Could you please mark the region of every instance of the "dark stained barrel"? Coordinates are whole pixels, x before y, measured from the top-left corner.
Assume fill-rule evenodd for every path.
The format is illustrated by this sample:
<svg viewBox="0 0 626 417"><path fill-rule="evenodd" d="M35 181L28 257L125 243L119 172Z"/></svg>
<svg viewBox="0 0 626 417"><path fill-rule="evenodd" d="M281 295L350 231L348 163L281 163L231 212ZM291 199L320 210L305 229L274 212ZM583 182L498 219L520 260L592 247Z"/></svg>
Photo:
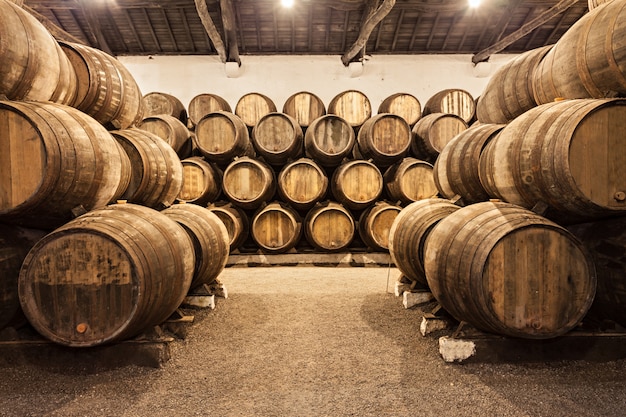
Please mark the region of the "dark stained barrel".
<svg viewBox="0 0 626 417"><path fill-rule="evenodd" d="M364 243L370 248L380 251L388 251L389 245L390 230L392 225L402 208L399 206L390 204L384 201L380 201L362 212L359 218L358 225L358 229L359 235Z"/></svg>
<svg viewBox="0 0 626 417"><path fill-rule="evenodd" d="M406 157L388 168L384 173L383 177L385 190L391 199L406 204L423 199L435 197L438 192L433 175L433 165L425 161L410 157Z"/></svg>
<svg viewBox="0 0 626 417"><path fill-rule="evenodd" d="M411 129L407 122L401 117L397 115L389 113L383 113L374 116L364 122L359 131L357 137L357 145L355 148L362 159L371 159L378 167L387 167L400 160L408 154L412 139L412 134Z"/></svg>
<svg viewBox="0 0 626 417"><path fill-rule="evenodd" d="M230 252L231 252L239 248L247 239L249 232L249 221L245 211L229 202L219 201L209 205L207 208L219 217L218 218L224 223L229 235Z"/></svg>
<svg viewBox="0 0 626 417"><path fill-rule="evenodd" d="M314 247L325 252L334 252L342 250L348 247L353 240L356 232L356 225L353 217L349 210L339 203L330 201L316 204L308 213L304 221L304 234L307 241Z"/></svg>
<svg viewBox="0 0 626 417"><path fill-rule="evenodd" d="M157 135L170 145L179 156L186 157L185 153L188 153L188 143L190 139L190 133L187 127L181 121L174 117L166 114L162 114L160 115L153 115L146 117L140 122L137 125L138 128Z"/></svg>
<svg viewBox="0 0 626 417"><path fill-rule="evenodd" d="M281 202L274 201L261 208L253 215L250 225L250 234L262 251L273 253L283 253L288 251L294 247L300 239L302 231L302 221L298 213L286 204Z"/></svg>
<svg viewBox="0 0 626 417"><path fill-rule="evenodd" d="M179 120L186 128L188 118L186 109L182 102L176 97L170 94L159 92L151 92L143 96L142 100L144 111L144 118L152 116L163 115L171 116Z"/></svg>
<svg viewBox="0 0 626 417"><path fill-rule="evenodd" d="M288 161L304 156L303 135L303 131L296 119L284 113L273 112L261 117L261 118L253 128L251 134L251 138L257 154L263 157L270 165L277 166L284 166Z"/></svg>
<svg viewBox="0 0 626 417"><path fill-rule="evenodd" d="M355 133L353 129L347 121L341 117L333 114L327 114L313 121L306 131L304 139L305 149L306 156L313 159L321 165L325 167L334 167L340 164L343 159L351 153L355 143Z"/></svg>
<svg viewBox="0 0 626 417"><path fill-rule="evenodd" d="M454 114L440 113L431 113L421 118L414 126L412 130L413 140L411 143L411 154L416 158L430 162L434 162L440 153L444 148L455 136L468 128L468 124L460 117Z"/></svg>
<svg viewBox="0 0 626 417"><path fill-rule="evenodd" d="M183 185L181 190L176 199L183 202L205 205L218 199L221 194L223 173L201 157L190 157L181 161L183 168Z"/></svg>
<svg viewBox="0 0 626 417"><path fill-rule="evenodd" d="M224 171L222 188L225 195L233 204L245 209L257 209L264 203L271 200L276 190L276 181L274 172L270 166L259 160L246 157L236 158Z"/></svg>
<svg viewBox="0 0 626 417"><path fill-rule="evenodd" d="M232 161L235 157L244 156L254 156L253 146L250 141L248 129L243 121L236 115L229 112L221 111L206 114L197 124L195 130L195 142L199 152L209 161L225 166Z"/></svg>

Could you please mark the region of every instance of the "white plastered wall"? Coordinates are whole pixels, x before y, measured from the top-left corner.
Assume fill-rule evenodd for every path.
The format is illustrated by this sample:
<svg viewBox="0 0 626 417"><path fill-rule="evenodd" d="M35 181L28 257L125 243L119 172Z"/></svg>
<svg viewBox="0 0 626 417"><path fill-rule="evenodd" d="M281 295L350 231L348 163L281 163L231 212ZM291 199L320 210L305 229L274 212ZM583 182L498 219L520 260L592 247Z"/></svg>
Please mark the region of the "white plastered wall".
<svg viewBox="0 0 626 417"><path fill-rule="evenodd" d="M485 67L474 67L470 55L376 55L365 61L360 75L355 76L348 67L343 66L339 56L273 55L269 56L241 56L242 66L236 70L235 76L227 76L225 65L215 56L119 56L119 60L127 67L136 79L143 94L155 91L175 95L186 107L194 96L201 93L217 94L226 100L234 110L237 101L245 94L253 92L261 93L272 99L280 112L287 98L296 92L305 91L318 95L327 106L334 96L343 91L353 89L361 91L369 98L374 114L383 99L395 93L408 93L414 95L423 106L432 95L441 90L451 88L465 89L475 97L480 95L494 71L500 66L512 59L514 55L494 55Z"/></svg>

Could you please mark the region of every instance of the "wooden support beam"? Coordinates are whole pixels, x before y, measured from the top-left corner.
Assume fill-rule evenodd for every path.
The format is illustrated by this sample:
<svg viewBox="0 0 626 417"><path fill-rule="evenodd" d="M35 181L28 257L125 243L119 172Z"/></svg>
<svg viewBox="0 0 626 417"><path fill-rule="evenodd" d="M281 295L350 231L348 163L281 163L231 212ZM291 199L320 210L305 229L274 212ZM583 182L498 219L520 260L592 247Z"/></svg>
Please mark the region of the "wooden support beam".
<svg viewBox="0 0 626 417"><path fill-rule="evenodd" d="M222 63L227 63L227 55L225 46L221 36L219 33L210 16L206 2L206 0L194 0L196 9L207 34L214 46Z"/></svg>
<svg viewBox="0 0 626 417"><path fill-rule="evenodd" d="M239 54L239 48L237 38L237 28L232 0L220 0L220 5L222 20L225 36L225 43L227 58L227 62L236 62L241 66L241 62Z"/></svg>
<svg viewBox="0 0 626 417"><path fill-rule="evenodd" d="M52 35L56 39L62 41L75 43L82 44L87 44L83 40L78 38L61 28L49 19L35 10L31 7L27 5L23 5L24 10L28 11L31 15L37 19Z"/></svg>
<svg viewBox="0 0 626 417"><path fill-rule="evenodd" d="M341 58L342 62L346 67L353 60L365 46L370 35L374 29L389 13L395 4L397 0L384 0L383 2L361 27L359 35L357 39L350 49Z"/></svg>
<svg viewBox="0 0 626 417"><path fill-rule="evenodd" d="M570 7L578 3L578 0L562 0L554 6L541 14L534 19L524 25L514 32L487 48L479 52L472 57L472 62L475 64L485 61L493 54L501 51L513 43L522 38L532 31L566 10Z"/></svg>
<svg viewBox="0 0 626 417"><path fill-rule="evenodd" d="M107 5L96 2L84 0L80 0L80 4L81 10L86 19L88 28L96 43L96 47L101 50L110 55L114 55L107 41L102 32L100 21L103 15L102 10Z"/></svg>
<svg viewBox="0 0 626 417"><path fill-rule="evenodd" d="M365 5L365 9L363 12L361 22L361 27L365 26L367 22L374 14L380 6L381 0L368 0ZM366 52L366 48L367 40L365 44L351 60L352 61L357 61L362 60L365 56ZM346 44L342 45L342 50L345 50L345 45ZM343 27L347 27L347 23ZM346 13L350 13L347 10Z"/></svg>

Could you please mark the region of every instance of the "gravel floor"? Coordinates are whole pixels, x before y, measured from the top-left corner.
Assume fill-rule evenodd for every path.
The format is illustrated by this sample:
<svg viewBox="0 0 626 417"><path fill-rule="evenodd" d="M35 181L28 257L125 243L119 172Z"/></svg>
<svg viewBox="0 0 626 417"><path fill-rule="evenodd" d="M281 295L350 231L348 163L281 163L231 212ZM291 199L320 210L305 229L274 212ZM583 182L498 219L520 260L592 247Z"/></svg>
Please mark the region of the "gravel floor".
<svg viewBox="0 0 626 417"><path fill-rule="evenodd" d="M420 310L402 308L401 299L393 295L393 282L399 273L389 268L310 267L228 268L220 278L229 292L228 299L218 299L216 310L199 312L185 339L172 343L172 358L160 369L131 366L96 372L80 369L24 365L0 369L0 416L7 416L338 416L623 416L626 408L626 360L597 363L582 361L483 364L479 363L447 364L439 357L437 338L419 335Z"/></svg>

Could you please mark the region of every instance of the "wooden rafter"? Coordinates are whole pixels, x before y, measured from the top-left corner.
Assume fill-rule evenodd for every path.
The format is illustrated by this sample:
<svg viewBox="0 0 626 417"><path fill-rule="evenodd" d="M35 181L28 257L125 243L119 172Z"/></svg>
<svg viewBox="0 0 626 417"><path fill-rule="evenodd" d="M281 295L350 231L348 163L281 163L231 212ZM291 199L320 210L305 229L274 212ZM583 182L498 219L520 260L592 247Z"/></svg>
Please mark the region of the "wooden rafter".
<svg viewBox="0 0 626 417"><path fill-rule="evenodd" d="M227 63L227 55L225 46L221 36L218 31L210 16L206 2L206 0L194 0L197 11L205 30L217 52L222 63Z"/></svg>
<svg viewBox="0 0 626 417"><path fill-rule="evenodd" d="M98 2L84 0L80 0L80 7L86 19L88 28L92 36L96 42L96 47L110 55L114 55L106 39L103 34L101 26L101 21L105 4L101 4Z"/></svg>
<svg viewBox="0 0 626 417"><path fill-rule="evenodd" d="M225 43L227 59L227 62L236 62L241 66L241 62L239 54L239 48L237 38L237 28L232 0L220 0L220 5L223 27L225 35Z"/></svg>
<svg viewBox="0 0 626 417"><path fill-rule="evenodd" d="M24 10L28 11L31 15L37 19L52 35L55 39L63 41L81 44L85 44L85 41L74 36L63 29L46 17L35 10L31 7L27 5L23 5Z"/></svg>
<svg viewBox="0 0 626 417"><path fill-rule="evenodd" d="M384 0L382 3L361 26L358 38L357 39L349 50L341 57L342 62L346 67L353 60L366 45L370 35L376 26L389 14L396 2L396 0ZM377 0L370 0L369 4L373 2L377 3Z"/></svg>

